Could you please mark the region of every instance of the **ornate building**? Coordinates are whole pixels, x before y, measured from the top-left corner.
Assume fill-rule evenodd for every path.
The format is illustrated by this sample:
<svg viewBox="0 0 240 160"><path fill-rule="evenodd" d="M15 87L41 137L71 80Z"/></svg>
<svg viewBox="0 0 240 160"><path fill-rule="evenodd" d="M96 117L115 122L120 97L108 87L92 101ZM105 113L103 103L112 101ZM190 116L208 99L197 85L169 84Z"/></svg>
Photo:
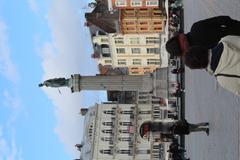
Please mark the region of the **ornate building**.
<svg viewBox="0 0 240 160"><path fill-rule="evenodd" d="M166 115L168 110L172 109L166 106L168 104L160 103L158 98L153 97L150 93L141 93L138 95L139 103L131 104L114 104L110 103L102 104L97 104L93 107L89 108L86 113L86 109L82 109L82 112L85 117L85 125L84 136L81 145L81 155L80 159L85 160L151 160L168 159L169 156L167 150L169 146L169 142L163 142L163 138L159 134L155 135L150 135L147 137L141 137L139 131L140 127L144 122L149 121L172 121L172 119Z"/></svg>

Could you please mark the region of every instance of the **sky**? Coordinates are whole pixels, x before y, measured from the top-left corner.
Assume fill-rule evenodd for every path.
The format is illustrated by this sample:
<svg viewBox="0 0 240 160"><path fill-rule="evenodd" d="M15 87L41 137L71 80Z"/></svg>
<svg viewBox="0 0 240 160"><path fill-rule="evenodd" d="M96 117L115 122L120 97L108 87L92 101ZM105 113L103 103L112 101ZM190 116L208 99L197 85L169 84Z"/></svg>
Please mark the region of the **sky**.
<svg viewBox="0 0 240 160"><path fill-rule="evenodd" d="M84 13L88 11L87 4L92 0L23 0L19 1L13 0L0 0L0 160L50 160L54 159L62 160L78 158L80 154L75 148L74 145L81 142L84 118L79 115L80 108L87 107L106 100L105 92L96 92L84 91L72 94L68 88L60 88L60 93L58 89L50 88L38 88L38 84L47 79L52 78L64 77L68 78L71 74L78 73L82 75L95 75L98 71L95 63L91 58L92 50L91 41L88 28L84 26L85 21L84 17Z"/></svg>

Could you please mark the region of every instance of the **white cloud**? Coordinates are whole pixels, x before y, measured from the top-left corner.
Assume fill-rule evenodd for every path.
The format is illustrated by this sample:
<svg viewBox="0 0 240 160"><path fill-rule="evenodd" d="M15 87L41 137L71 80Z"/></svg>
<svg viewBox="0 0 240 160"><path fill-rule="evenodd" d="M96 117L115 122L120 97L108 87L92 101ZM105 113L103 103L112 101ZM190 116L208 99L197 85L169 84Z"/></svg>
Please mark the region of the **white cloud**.
<svg viewBox="0 0 240 160"><path fill-rule="evenodd" d="M10 152L6 155L6 160L23 160L22 156L22 152L21 149L17 148L16 144L14 139L12 139L10 148Z"/></svg>
<svg viewBox="0 0 240 160"><path fill-rule="evenodd" d="M20 113L21 115L22 113L22 112L23 107L22 106L20 97L18 95L14 94L8 90L4 90L3 93L3 105L9 109L10 111L10 113L6 123L6 125L8 128L12 128L13 131L14 129L13 127L16 120Z"/></svg>
<svg viewBox="0 0 240 160"><path fill-rule="evenodd" d="M16 145L15 139L13 138L11 138L10 142L5 138L3 134L3 129L1 125L0 127L0 160L23 160L22 156L22 152L20 147L19 149Z"/></svg>
<svg viewBox="0 0 240 160"><path fill-rule="evenodd" d="M47 16L52 36L52 42L45 42L41 51L43 60L42 64L44 72L43 80L60 77L70 77L70 75L75 73L88 74L92 75L97 73L97 68L95 63L90 57L92 51L92 47L90 37L88 33L88 28L84 27L85 18L82 12L79 13L79 9L86 5L87 1L71 0L73 1L65 0L53 0L50 6L48 15ZM49 88L43 88L45 92L52 101L56 109L57 124L55 131L59 136L61 140L65 145L68 152L71 152L74 157L79 156L79 152L74 147L75 144L81 142L82 129L83 118L78 114L81 107L90 103L94 104L96 100L99 100L98 95L92 94L87 96L84 92L71 94L69 89L65 88L61 88L61 93L60 95L57 89Z"/></svg>
<svg viewBox="0 0 240 160"><path fill-rule="evenodd" d="M17 70L16 66L11 58L11 53L8 42L7 26L4 22L0 21L0 74L1 74L11 81L15 83L19 80L19 74Z"/></svg>
<svg viewBox="0 0 240 160"><path fill-rule="evenodd" d="M3 105L9 112L9 113L6 120L4 121L4 125L1 125L0 123L0 160L22 160L22 153L21 149L16 146L16 142L14 136L16 131L15 130L15 123L17 118L22 112L21 113L22 109L21 101L19 97L8 90L4 90L2 94L3 96Z"/></svg>
<svg viewBox="0 0 240 160"><path fill-rule="evenodd" d="M21 105L20 98L12 94L7 90L4 90L3 92L4 100L4 104L9 107L15 112L15 111L19 110Z"/></svg>
<svg viewBox="0 0 240 160"><path fill-rule="evenodd" d="M28 3L30 8L34 13L38 13L39 12L39 8L36 0L28 0Z"/></svg>

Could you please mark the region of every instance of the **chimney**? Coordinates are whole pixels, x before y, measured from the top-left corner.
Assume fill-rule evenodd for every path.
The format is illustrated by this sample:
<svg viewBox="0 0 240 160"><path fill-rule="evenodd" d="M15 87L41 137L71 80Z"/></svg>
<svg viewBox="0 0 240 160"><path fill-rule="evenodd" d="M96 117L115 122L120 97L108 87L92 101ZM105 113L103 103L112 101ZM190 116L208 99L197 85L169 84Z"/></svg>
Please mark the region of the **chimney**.
<svg viewBox="0 0 240 160"><path fill-rule="evenodd" d="M88 108L81 108L80 110L80 114L83 116L85 116L87 114L88 110Z"/></svg>

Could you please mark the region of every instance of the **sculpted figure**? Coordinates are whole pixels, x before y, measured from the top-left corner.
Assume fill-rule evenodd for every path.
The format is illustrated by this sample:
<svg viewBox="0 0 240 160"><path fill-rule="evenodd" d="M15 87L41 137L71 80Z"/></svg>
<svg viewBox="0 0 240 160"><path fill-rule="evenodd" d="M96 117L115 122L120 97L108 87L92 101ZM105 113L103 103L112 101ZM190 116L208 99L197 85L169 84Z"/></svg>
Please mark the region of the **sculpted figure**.
<svg viewBox="0 0 240 160"><path fill-rule="evenodd" d="M53 78L55 79L51 79L44 81L44 82L39 84L39 87L44 87L42 86L51 87L56 87L54 88L60 87L64 87L69 85L69 79L63 78Z"/></svg>

